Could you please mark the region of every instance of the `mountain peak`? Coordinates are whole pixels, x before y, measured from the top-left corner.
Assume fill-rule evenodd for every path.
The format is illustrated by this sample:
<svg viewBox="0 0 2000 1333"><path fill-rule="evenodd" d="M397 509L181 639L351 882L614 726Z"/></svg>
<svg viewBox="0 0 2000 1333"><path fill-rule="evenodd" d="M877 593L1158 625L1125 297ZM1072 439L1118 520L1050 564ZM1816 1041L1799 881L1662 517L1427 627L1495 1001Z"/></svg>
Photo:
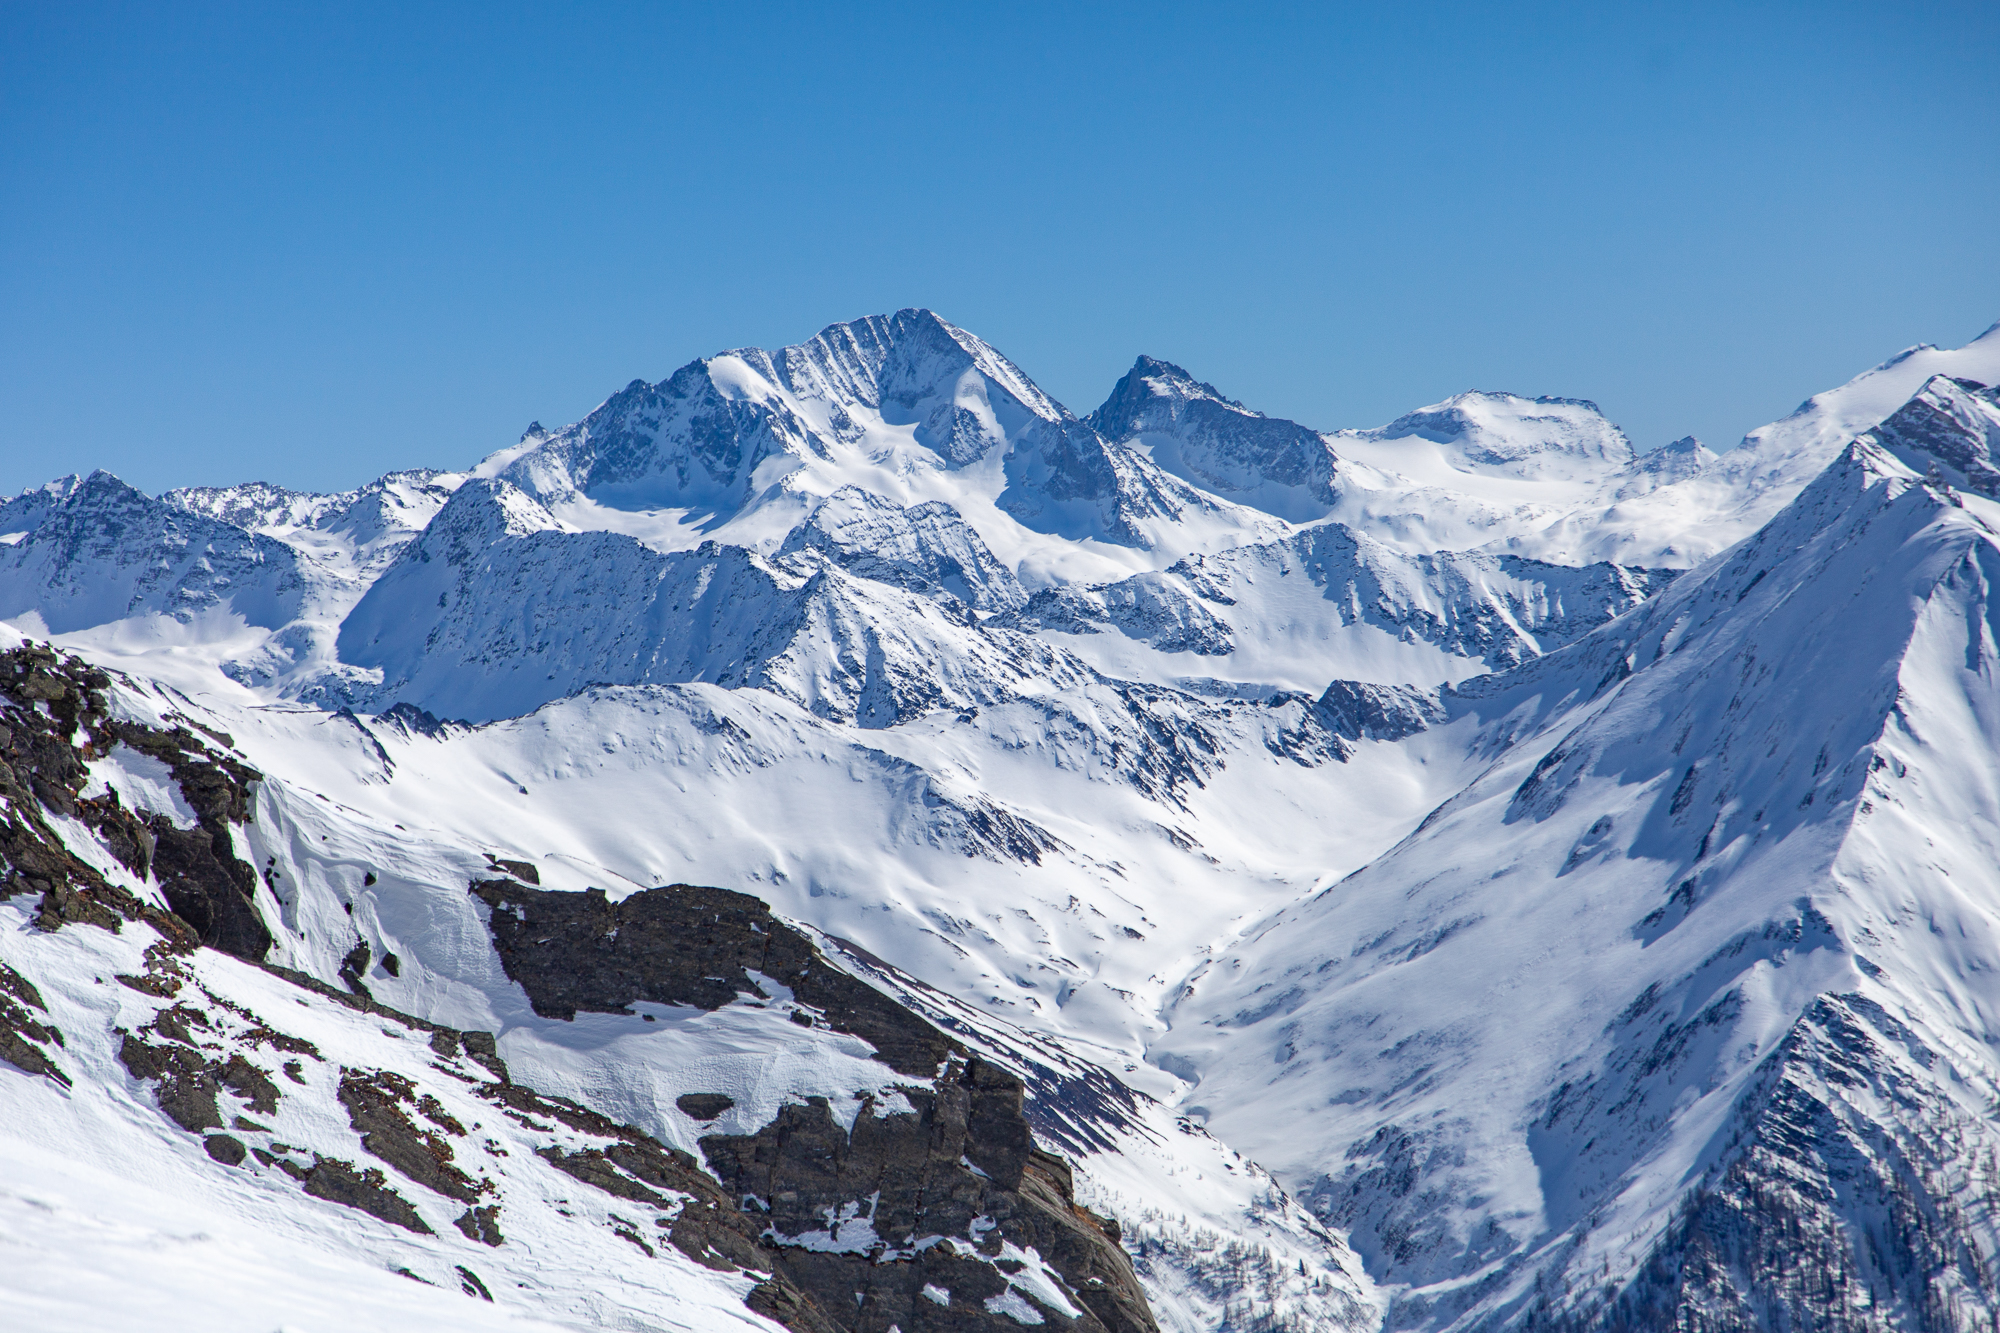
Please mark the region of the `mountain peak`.
<svg viewBox="0 0 2000 1333"><path fill-rule="evenodd" d="M1636 455L1627 436L1590 400L1547 395L1531 397L1503 391L1474 390L1458 393L1435 405L1411 412L1378 429L1341 434L1380 443L1417 437L1444 447L1467 469L1521 475L1605 473L1630 466Z"/></svg>
<svg viewBox="0 0 2000 1333"><path fill-rule="evenodd" d="M1861 439L1874 439L1912 463L1911 454L1924 456L1924 468L1937 466L1930 459L1949 467L1966 487L1991 496L2000 490L2000 388L1989 388L1975 380L1941 374L1932 376L1912 398Z"/></svg>
<svg viewBox="0 0 2000 1333"><path fill-rule="evenodd" d="M1136 441L1150 450L1153 461L1184 481L1233 501L1295 522L1322 518L1334 501L1335 457L1320 434L1289 420L1268 417L1248 408L1174 364L1142 355L1086 423L1113 443Z"/></svg>

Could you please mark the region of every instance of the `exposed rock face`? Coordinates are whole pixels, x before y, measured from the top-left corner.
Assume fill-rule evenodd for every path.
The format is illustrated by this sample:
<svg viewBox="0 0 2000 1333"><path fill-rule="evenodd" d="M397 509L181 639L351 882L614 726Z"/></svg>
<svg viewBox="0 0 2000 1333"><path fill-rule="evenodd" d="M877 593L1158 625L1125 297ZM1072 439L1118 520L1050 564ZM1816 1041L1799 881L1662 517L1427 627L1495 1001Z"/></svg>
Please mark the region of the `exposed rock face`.
<svg viewBox="0 0 2000 1333"><path fill-rule="evenodd" d="M1960 472L1969 488L1991 496L2000 491L2000 387L1988 387L1971 380L1955 379L1940 375L1933 377L1921 390L1870 434L1881 444L1932 456Z"/></svg>
<svg viewBox="0 0 2000 1333"><path fill-rule="evenodd" d="M263 959L273 940L254 903L256 872L236 856L230 826L246 823L251 817L250 785L261 776L254 770L203 745L186 727L167 733L119 721L110 726L118 741L166 763L199 824L194 830L183 830L161 815L146 820L155 845L151 868L172 910L196 930L204 944L253 962Z"/></svg>
<svg viewBox="0 0 2000 1333"><path fill-rule="evenodd" d="M1347 740L1398 740L1417 733L1444 719L1446 713L1438 694L1411 686L1392 686L1353 681L1333 681L1317 701L1316 709L1330 730Z"/></svg>
<svg viewBox="0 0 2000 1333"><path fill-rule="evenodd" d="M53 930L66 921L89 921L115 930L117 921L146 919L171 940L205 943L249 960L261 960L273 941L254 904L255 874L236 857L230 826L251 819L249 787L261 776L183 727L165 731L109 717L104 696L110 677L76 659L30 644L0 656L0 792L8 807L0 832L0 897L30 891L42 893L42 925ZM85 765L121 744L165 764L198 823L184 830L166 816L127 810L113 788L97 798L82 796L90 774ZM47 822L46 813L77 818L101 837L107 849L137 876L154 875L172 911L164 912L114 884L69 851Z"/></svg>
<svg viewBox="0 0 2000 1333"><path fill-rule="evenodd" d="M223 1127L218 1100L219 1086L215 1069L190 1042L175 1041L152 1044L137 1036L127 1035L119 1057L135 1077L156 1083L159 1108L173 1121L192 1134Z"/></svg>
<svg viewBox="0 0 2000 1333"><path fill-rule="evenodd" d="M882 1061L901 1074L932 1078L956 1044L872 988L824 962L806 937L776 919L760 899L724 890L682 885L647 890L614 903L598 888L579 894L534 890L507 880L477 882L471 891L492 909L491 929L508 976L522 985L538 1015L567 1019L579 1012L626 1012L639 1001L717 1009L744 993L762 993L747 974L752 969L781 982L834 1029L855 1034L875 1046Z"/></svg>
<svg viewBox="0 0 2000 1333"><path fill-rule="evenodd" d="M681 1111L697 1121L712 1121L735 1104L733 1099L723 1094L707 1093L689 1093L676 1098L676 1105Z"/></svg>
<svg viewBox="0 0 2000 1333"><path fill-rule="evenodd" d="M0 1059L30 1074L44 1075L67 1086L71 1079L51 1057L49 1046L62 1047L63 1039L59 1029L36 1019L28 1011L33 1009L46 1015L46 1006L37 988L18 972L0 963Z"/></svg>
<svg viewBox="0 0 2000 1333"><path fill-rule="evenodd" d="M368 1214L384 1221L422 1235L434 1234L433 1230L410 1203L388 1185L385 1175L377 1168L358 1168L351 1163L337 1159L320 1157L299 1175L306 1193Z"/></svg>
<svg viewBox="0 0 2000 1333"><path fill-rule="evenodd" d="M839 1313L847 1327L879 1333L889 1328L1003 1328L1023 1290L1044 1319L1125 1333L1151 1333L1153 1321L1111 1223L1076 1207L1067 1163L1035 1148L1022 1109L1022 1085L1013 1075L977 1058L954 1065L933 1089L911 1089L903 1095L914 1110L865 1107L849 1132L841 1129L823 1098L789 1107L754 1136L707 1136L701 1144L712 1167L758 1215L796 1282L814 1292L855 1292L863 1297L854 1316ZM1072 1304L1066 1312L1049 1302L1049 1292ZM949 1293L942 1304L927 1289ZM1043 1266L1060 1276L1053 1284Z"/></svg>
<svg viewBox="0 0 2000 1333"><path fill-rule="evenodd" d="M1019 1077L977 1056L871 986L828 963L807 938L775 918L759 899L718 889L681 886L650 889L613 904L601 890L563 894L490 879L471 888L491 909L491 930L508 975L522 985L539 1015L569 1018L579 1011L625 1012L638 1001L720 1008L742 993L761 993L752 971L788 987L800 1006L794 1016L859 1036L876 1048L883 1063L915 1080L893 1105L871 1103L843 1130L823 1098L789 1106L755 1134L704 1137L702 1150L779 1258L783 1273L839 1327L864 1332L989 1328L1039 1322L1108 1333L1151 1333L1156 1327L1113 1224L1076 1206L1067 1164L1035 1147ZM551 1164L619 1196L650 1202L648 1173L610 1151L595 1156L553 1152Z"/></svg>
<svg viewBox="0 0 2000 1333"><path fill-rule="evenodd" d="M343 1070L338 1094L366 1151L396 1167L402 1174L444 1196L469 1204L477 1202L486 1187L459 1168L444 1134L464 1138L465 1127L442 1108L434 1097L418 1094L408 1079L382 1071L369 1071ZM408 1109L417 1110L434 1128L423 1128L412 1120Z"/></svg>

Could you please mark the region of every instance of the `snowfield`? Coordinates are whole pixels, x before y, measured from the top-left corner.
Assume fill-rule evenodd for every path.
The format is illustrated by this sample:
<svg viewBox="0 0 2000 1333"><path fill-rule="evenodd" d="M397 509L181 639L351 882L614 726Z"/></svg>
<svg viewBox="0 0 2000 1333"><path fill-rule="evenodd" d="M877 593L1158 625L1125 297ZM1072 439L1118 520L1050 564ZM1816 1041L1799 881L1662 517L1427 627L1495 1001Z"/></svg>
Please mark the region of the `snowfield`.
<svg viewBox="0 0 2000 1333"><path fill-rule="evenodd" d="M1178 367L1144 357L1087 416L1055 402L999 351L926 311L837 324L800 346L711 356L457 471L408 470L332 497L255 484L143 495L104 473L63 479L0 504L0 1060L0 1295L35 1328L763 1328L896 1333L1051 1325L1099 1333L1595 1328L1973 1329L2000 1320L2000 982L2000 325L1960 350L1909 350L1718 454L1689 439L1643 455L1588 401L1470 391L1372 430L1319 430L1261 415ZM806 959L785 975L717 953L716 934Z"/></svg>

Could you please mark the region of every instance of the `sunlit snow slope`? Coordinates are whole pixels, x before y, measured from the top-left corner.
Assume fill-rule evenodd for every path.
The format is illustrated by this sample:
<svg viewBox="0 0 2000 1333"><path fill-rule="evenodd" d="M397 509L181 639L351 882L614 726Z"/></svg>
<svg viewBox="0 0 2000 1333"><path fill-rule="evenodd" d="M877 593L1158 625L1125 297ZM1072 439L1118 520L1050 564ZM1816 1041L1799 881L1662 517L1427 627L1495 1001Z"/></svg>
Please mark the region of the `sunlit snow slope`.
<svg viewBox="0 0 2000 1333"><path fill-rule="evenodd" d="M1392 852L1284 914L1189 978L1163 1046L1187 1064L1212 1129L1265 1159L1351 1234L1379 1280L1403 1286L1393 1324L1501 1319L1655 1321L1688 1311L1761 1325L1804 1318L1893 1327L1912 1310L1982 1322L1995 1310L1995 1220L1988 1208L2000 1059L1992 1045L2000 809L1996 507L1864 436L1758 534L1629 615L1531 666L1460 691L1441 726L1488 767Z"/></svg>

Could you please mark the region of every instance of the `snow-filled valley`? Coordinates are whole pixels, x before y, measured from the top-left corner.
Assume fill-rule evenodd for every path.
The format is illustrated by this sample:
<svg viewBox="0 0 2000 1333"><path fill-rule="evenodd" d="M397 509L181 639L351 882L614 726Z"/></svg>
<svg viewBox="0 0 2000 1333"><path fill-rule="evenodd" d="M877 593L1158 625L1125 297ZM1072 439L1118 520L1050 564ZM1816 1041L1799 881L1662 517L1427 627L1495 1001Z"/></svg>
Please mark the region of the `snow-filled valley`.
<svg viewBox="0 0 2000 1333"><path fill-rule="evenodd" d="M2000 325L1964 348L1908 350L1718 454L1689 438L1642 453L1588 401L1470 391L1373 429L1321 430L1260 415L1178 367L1146 356L1085 416L1053 400L999 351L929 312L908 310L701 360L454 471L404 470L338 496L253 484L146 495L99 471L0 503L0 1298L38 1328L758 1328L895 1333L1049 1324L1091 1332L1546 1328L1974 1329L2000 1318Z"/></svg>

